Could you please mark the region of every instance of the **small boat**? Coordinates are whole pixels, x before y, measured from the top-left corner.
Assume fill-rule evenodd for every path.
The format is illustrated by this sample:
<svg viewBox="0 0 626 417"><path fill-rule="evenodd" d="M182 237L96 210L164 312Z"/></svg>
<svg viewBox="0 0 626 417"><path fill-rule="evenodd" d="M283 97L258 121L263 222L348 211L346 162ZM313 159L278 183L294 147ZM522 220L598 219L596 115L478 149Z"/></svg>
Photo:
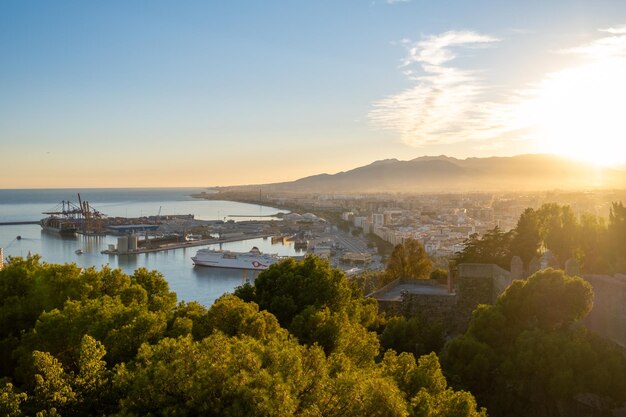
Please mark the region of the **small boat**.
<svg viewBox="0 0 626 417"><path fill-rule="evenodd" d="M80 255L82 255L84 253L82 249L77 249L76 251L75 249L75 254Z"/></svg>

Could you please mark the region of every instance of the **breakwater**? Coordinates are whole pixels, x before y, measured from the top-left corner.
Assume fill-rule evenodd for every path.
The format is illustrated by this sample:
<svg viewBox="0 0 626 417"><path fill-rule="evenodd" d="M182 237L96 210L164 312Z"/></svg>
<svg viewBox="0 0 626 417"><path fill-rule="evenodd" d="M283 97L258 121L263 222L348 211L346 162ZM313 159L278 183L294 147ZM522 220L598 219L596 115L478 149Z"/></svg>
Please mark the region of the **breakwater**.
<svg viewBox="0 0 626 417"><path fill-rule="evenodd" d="M253 239L266 238L271 235L266 234L262 234L258 235L249 235L229 238L217 239L205 239L190 241L167 243L155 247L139 248L135 250L129 250L121 253L116 250L109 250L109 249L101 251L101 253L111 255L130 255L147 253L151 253L170 250L218 244L237 242Z"/></svg>

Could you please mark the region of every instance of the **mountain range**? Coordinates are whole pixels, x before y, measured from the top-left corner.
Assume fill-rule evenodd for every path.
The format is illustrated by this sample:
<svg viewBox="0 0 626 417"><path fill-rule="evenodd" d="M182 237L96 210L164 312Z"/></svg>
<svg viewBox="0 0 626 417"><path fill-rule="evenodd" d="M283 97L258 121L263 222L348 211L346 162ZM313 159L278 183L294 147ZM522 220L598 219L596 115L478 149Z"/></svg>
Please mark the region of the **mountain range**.
<svg viewBox="0 0 626 417"><path fill-rule="evenodd" d="M288 182L227 187L216 187L220 191L252 191L261 188L266 191L304 193L334 193L405 192L509 191L520 190L534 191L552 189L626 188L626 167L613 168L601 167L553 155L539 154L505 157L496 157L460 159L444 156L425 156L406 161L394 159L379 160L368 165L334 174L319 174Z"/></svg>

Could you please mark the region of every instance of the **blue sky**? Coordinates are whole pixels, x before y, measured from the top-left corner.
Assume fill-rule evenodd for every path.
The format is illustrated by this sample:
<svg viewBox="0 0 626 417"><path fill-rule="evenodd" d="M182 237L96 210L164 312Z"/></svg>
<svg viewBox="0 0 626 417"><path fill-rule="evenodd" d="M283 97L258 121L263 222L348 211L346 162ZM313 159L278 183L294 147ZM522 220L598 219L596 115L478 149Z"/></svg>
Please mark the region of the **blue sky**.
<svg viewBox="0 0 626 417"><path fill-rule="evenodd" d="M386 158L410 159L424 154L446 154L457 157L501 155L554 150L525 133L525 127L511 122L510 108L557 72L578 64L579 57L560 52L608 38L622 40L622 29L607 34L598 29L621 28L626 24L626 1L413 1L249 1L245 2L99 1L5 1L0 4L0 141L1 148L0 188L110 186L206 186L281 181L324 172L336 172ZM446 54L445 59L434 59L423 54ZM441 78L454 69L457 79Z"/></svg>

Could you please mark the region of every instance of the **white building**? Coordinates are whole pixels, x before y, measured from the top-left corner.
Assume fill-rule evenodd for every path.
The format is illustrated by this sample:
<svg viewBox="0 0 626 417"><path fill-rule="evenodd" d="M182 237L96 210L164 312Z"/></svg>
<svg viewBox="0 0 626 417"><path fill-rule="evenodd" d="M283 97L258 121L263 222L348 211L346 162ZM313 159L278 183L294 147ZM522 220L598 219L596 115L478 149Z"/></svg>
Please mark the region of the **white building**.
<svg viewBox="0 0 626 417"><path fill-rule="evenodd" d="M372 216L372 223L376 226L383 226L384 224L384 214L380 213L373 213Z"/></svg>
<svg viewBox="0 0 626 417"><path fill-rule="evenodd" d="M365 235L369 234L373 232L373 224L371 221L367 220L366 219L363 223L362 228L363 226L363 232Z"/></svg>
<svg viewBox="0 0 626 417"><path fill-rule="evenodd" d="M342 220L346 221L350 221L354 214L353 212L343 212L341 215Z"/></svg>
<svg viewBox="0 0 626 417"><path fill-rule="evenodd" d="M364 223L367 221L367 218L362 216L354 216L353 219L353 225L356 227L363 228Z"/></svg>

